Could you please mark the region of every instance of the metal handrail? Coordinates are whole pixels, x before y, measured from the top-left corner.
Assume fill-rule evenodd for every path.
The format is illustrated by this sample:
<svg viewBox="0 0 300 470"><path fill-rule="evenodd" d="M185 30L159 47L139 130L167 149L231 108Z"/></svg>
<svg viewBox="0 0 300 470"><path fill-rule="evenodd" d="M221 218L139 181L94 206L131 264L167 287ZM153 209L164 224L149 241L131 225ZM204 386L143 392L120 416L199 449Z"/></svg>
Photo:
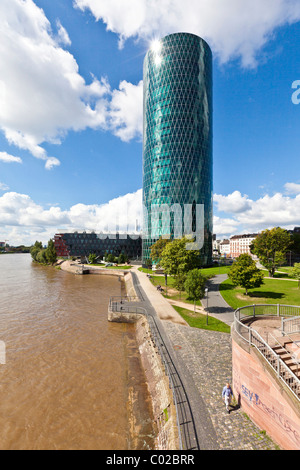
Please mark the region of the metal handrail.
<svg viewBox="0 0 300 470"><path fill-rule="evenodd" d="M285 382L285 383L299 401L300 399L300 380L284 362L280 357L259 334L256 330L244 324L241 320L241 311L244 310L249 309L249 313L242 318L244 319L249 318L253 318L257 315L256 307L262 307L265 305L252 305L238 308L234 314L234 321L233 326L236 333L245 341L250 345L255 347L267 361L276 373L279 378ZM274 305L270 304L266 304L267 307L273 306L277 307L276 316L280 315L280 308L279 304ZM290 307L297 308L300 316L300 307L296 306L287 306L283 305L282 307ZM268 312L268 315L273 315Z"/></svg>
<svg viewBox="0 0 300 470"><path fill-rule="evenodd" d="M154 328L151 328L150 321L149 324L154 341L154 343L157 348L158 349L168 377L170 386L172 393L175 408L176 412L176 421L178 430L179 444L180 450L183 450L183 445L181 433L181 426L179 420L179 413L178 409L179 407L175 391L175 386L170 369L168 365L168 362L162 349L160 343L164 346L168 354L169 354L166 346L162 338L154 316L150 313L143 307L135 307L131 305L125 307L121 307L120 302L112 302L113 297L111 297L109 304L109 309L114 308L121 310L113 310L116 311L132 313L139 313L143 314L148 317L150 317L153 322L160 337L160 340L157 336ZM117 298L127 301L128 296L121 296ZM134 308L135 312L132 311ZM136 311L139 310L139 312Z"/></svg>
<svg viewBox="0 0 300 470"><path fill-rule="evenodd" d="M296 317L286 318L287 319L282 318L282 333L287 336L288 336L288 333L286 333L287 330L290 334L295 333L300 333L300 319L297 315ZM289 328L286 328L287 324L289 327L291 323L293 325ZM297 326L296 327L296 328L293 327Z"/></svg>

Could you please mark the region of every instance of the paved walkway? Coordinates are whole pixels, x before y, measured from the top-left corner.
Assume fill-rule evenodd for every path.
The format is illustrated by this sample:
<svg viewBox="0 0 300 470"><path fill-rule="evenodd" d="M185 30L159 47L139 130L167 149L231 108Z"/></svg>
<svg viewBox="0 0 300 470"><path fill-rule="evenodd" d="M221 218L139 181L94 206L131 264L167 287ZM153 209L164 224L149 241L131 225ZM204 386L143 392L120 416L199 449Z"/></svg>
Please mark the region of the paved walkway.
<svg viewBox="0 0 300 470"><path fill-rule="evenodd" d="M186 391L192 411L195 427L196 436L200 450L274 450L278 448L268 437L257 428L239 408L233 409L230 414L227 413L221 395L223 386L232 380L231 343L231 338L229 334L192 328L186 325L178 316L167 300L156 290L145 274L134 269L141 293L148 308L153 308L160 319L167 344ZM219 292L219 285L227 276L220 275L210 280L208 303L209 313L230 325L233 318L233 311L224 301ZM206 299L202 304L206 305Z"/></svg>

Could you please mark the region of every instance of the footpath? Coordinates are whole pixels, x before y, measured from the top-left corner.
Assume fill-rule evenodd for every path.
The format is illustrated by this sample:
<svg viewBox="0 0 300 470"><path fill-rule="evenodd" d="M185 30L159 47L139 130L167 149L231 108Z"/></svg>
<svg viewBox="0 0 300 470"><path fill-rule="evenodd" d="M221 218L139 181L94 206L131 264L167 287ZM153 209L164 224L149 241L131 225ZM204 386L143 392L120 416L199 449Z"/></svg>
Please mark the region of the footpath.
<svg viewBox="0 0 300 470"><path fill-rule="evenodd" d="M248 418L241 408L234 406L228 415L221 395L224 384L232 382L232 365L231 338L230 334L198 329L189 327L172 306L151 283L146 274L133 268L136 286L141 294L145 308L155 312L160 322L163 337L168 347L186 394L193 421L194 443L191 448L202 450L278 450L278 446ZM217 275L209 281L208 292L208 298L203 300L203 307L208 308L209 314L230 325L233 320L233 311L224 300L219 291L219 285L226 279L226 275Z"/></svg>

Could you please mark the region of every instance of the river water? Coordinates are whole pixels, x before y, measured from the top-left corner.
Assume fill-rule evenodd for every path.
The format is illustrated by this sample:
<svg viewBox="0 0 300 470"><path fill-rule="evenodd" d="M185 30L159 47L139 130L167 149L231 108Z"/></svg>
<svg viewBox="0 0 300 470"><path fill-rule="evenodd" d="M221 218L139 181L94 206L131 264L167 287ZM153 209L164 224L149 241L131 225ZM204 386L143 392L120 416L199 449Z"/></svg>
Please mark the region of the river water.
<svg viewBox="0 0 300 470"><path fill-rule="evenodd" d="M45 267L32 263L30 255L0 255L0 341L5 342L6 364L0 366L0 450L79 450L83 449L118 450L152 448L150 401L138 355L133 326L109 323L106 318L109 296L121 294L121 283L118 277L90 275L78 276L50 267ZM128 390L132 376L138 389L140 408L138 412L139 438L133 443L130 431L132 424L131 407L128 401Z"/></svg>

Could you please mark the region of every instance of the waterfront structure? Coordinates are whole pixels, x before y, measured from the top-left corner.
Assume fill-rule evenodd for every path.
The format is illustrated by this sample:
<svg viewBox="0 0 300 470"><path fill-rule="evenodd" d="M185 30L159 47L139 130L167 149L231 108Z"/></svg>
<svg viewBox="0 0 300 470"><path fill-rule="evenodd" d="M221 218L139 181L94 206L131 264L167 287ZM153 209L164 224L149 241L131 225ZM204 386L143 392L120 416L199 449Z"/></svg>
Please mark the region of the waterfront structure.
<svg viewBox="0 0 300 470"><path fill-rule="evenodd" d="M87 257L91 254L95 254L101 258L106 254L113 254L114 256L118 256L122 253L127 255L129 259L134 260L141 258L142 250L142 240L140 236L136 235L123 235L118 233L114 234L101 234L81 232L83 233L74 232L72 233L59 233L54 236L54 241L56 252L58 257Z"/></svg>
<svg viewBox="0 0 300 470"><path fill-rule="evenodd" d="M144 94L143 177L143 201L144 215L143 238L143 264L150 258L150 247L160 237L173 239L180 238L184 235L193 235L201 249L202 266L212 264L212 88L212 53L207 43L196 35L185 33L175 33L155 42L146 55L144 62Z"/></svg>
<svg viewBox="0 0 300 470"><path fill-rule="evenodd" d="M236 235L231 237L230 240L230 256L233 258L237 258L242 254L246 253L254 257L254 255L252 255L250 251L250 247L253 242L257 236L259 234L244 234L242 235Z"/></svg>

